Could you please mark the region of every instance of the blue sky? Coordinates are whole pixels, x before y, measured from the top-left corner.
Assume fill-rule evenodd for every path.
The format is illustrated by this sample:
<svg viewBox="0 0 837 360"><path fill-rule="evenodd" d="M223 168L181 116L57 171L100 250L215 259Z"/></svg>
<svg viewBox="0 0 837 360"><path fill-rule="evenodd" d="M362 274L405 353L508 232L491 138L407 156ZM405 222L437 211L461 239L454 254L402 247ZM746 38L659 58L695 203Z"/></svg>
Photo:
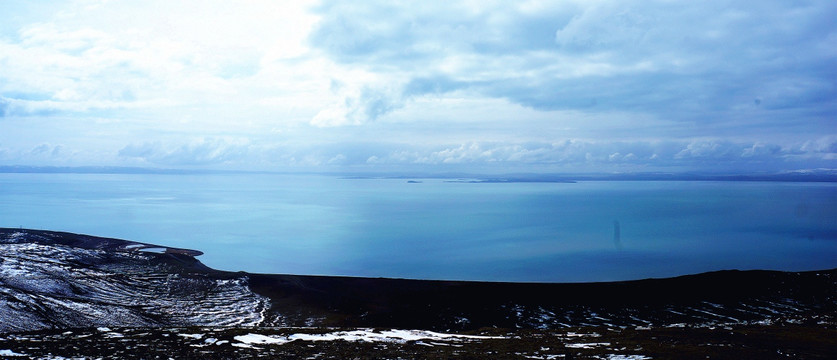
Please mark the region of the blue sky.
<svg viewBox="0 0 837 360"><path fill-rule="evenodd" d="M766 172L837 167L837 2L831 1L394 1L333 2L227 1L6 1L0 2L0 165L75 166L95 165L284 171L571 172L626 172L671 171Z"/></svg>

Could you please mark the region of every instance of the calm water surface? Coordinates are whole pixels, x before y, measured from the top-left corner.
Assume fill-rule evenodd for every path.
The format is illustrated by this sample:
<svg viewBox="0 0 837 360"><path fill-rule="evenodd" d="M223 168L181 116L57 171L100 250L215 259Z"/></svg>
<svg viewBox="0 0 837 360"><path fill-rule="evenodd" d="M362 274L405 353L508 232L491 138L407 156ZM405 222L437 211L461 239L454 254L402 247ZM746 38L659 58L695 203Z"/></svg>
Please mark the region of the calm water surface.
<svg viewBox="0 0 837 360"><path fill-rule="evenodd" d="M0 174L0 226L60 230L203 250L202 262L217 269L253 272L512 281L597 281L669 276L724 269L812 270L837 267L837 184L820 183L644 181L634 182L530 183L454 183L424 178L420 184L394 179L349 179L311 175L239 175Z"/></svg>

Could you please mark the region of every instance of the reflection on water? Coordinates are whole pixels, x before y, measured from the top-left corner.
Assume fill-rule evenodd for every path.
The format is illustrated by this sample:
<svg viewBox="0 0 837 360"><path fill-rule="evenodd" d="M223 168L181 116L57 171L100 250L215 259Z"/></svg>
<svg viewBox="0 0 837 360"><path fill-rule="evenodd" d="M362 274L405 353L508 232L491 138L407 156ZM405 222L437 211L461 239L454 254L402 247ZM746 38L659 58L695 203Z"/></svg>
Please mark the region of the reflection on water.
<svg viewBox="0 0 837 360"><path fill-rule="evenodd" d="M0 226L50 229L114 237L204 251L201 260L214 268L259 272L448 279L534 281L593 281L668 276L722 269L753 269L805 270L837 267L837 185L824 183L664 182L496 183L452 183L434 179L344 179L322 176L266 175L124 175L62 174L0 174Z"/></svg>

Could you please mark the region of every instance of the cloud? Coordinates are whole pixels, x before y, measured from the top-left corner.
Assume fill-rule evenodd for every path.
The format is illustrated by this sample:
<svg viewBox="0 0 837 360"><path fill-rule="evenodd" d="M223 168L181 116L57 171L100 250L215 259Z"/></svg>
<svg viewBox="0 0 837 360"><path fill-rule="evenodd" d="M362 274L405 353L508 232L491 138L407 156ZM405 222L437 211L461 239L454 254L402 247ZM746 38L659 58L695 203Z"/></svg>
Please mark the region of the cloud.
<svg viewBox="0 0 837 360"><path fill-rule="evenodd" d="M809 140L802 144L799 148L803 153L816 153L833 154L837 153L837 136L832 135L832 136L821 137L821 138L814 140Z"/></svg>
<svg viewBox="0 0 837 360"><path fill-rule="evenodd" d="M124 52L106 48L114 41L112 35L89 29L62 31L49 24L33 24L20 31L20 41L16 43L5 42L0 37L0 60L4 65L0 70L0 79L4 80L0 90L15 115L37 115L47 111L84 111L89 109L119 106L121 102L133 100L134 96L131 86L134 81L116 81L126 70ZM39 94L35 97L19 97L14 94Z"/></svg>
<svg viewBox="0 0 837 360"><path fill-rule="evenodd" d="M342 101L318 112L311 121L311 124L320 127L330 127L348 125L359 125L377 120L378 118L391 112L399 108L403 107L405 100L398 91L389 91L382 89L377 89L367 86L358 89L354 89L346 91L339 91Z"/></svg>
<svg viewBox="0 0 837 360"><path fill-rule="evenodd" d="M690 143L681 151L674 155L674 159L698 159L719 160L732 159L742 155L742 148L740 144L735 144L724 141L696 141Z"/></svg>
<svg viewBox="0 0 837 360"><path fill-rule="evenodd" d="M342 154L338 154L328 160L327 163L330 165L339 165L344 163L347 161L347 157Z"/></svg>
<svg viewBox="0 0 837 360"><path fill-rule="evenodd" d="M633 143L600 143L578 140L567 140L562 142L552 143L521 143L473 142L430 152L424 156L418 156L412 160L419 163L438 164L475 163L502 163L511 164L574 165L597 163L629 162L637 157L631 152L629 156L622 156L618 151L613 153L613 149L618 148L626 151L648 152L649 144Z"/></svg>
<svg viewBox="0 0 837 360"><path fill-rule="evenodd" d="M791 148L789 157L801 159L818 159L837 160L837 136L831 135L812 140L806 141L801 144L795 145Z"/></svg>
<svg viewBox="0 0 837 360"><path fill-rule="evenodd" d="M17 117L46 116L64 113L82 113L94 110L115 109L124 107L126 105L113 101L75 101L55 100L53 98L45 99L37 97L33 99L6 97L0 95L0 118L5 117ZM61 97L60 93L52 97Z"/></svg>
<svg viewBox="0 0 837 360"><path fill-rule="evenodd" d="M30 151L30 155L37 157L50 158L57 158L63 155L64 151L64 145L53 145L44 143L35 147Z"/></svg>
<svg viewBox="0 0 837 360"><path fill-rule="evenodd" d="M418 77L411 79L404 87L404 94L407 96L415 96L429 94L442 94L461 89L470 86L467 82L454 80L452 77L441 74L434 74L436 75Z"/></svg>
<svg viewBox="0 0 837 360"><path fill-rule="evenodd" d="M439 2L420 4L396 3L385 1L367 1L360 5L335 1L325 1L313 10L322 18L308 38L311 43L329 53L342 62L370 64L377 66L423 67L441 65L459 54L474 52L498 54L528 50L547 49L553 45L554 31L572 18L576 4L549 4L536 10L528 3L483 2L476 6L472 3L460 1Z"/></svg>
<svg viewBox="0 0 837 360"><path fill-rule="evenodd" d="M255 1L242 5L224 1L176 2L154 0L150 3L67 1L46 6L0 2L0 40L0 130L6 162L48 162L48 155L110 165L274 169L374 169L378 171L424 169L546 172L679 170L835 168L834 115L837 111L837 27L837 3L830 1L790 2L771 0L756 3L641 1L453 1L437 2L345 1L295 2ZM51 147L31 152L43 144L62 144L62 149Z"/></svg>
<svg viewBox="0 0 837 360"><path fill-rule="evenodd" d="M140 159L152 164L171 166L182 166L213 165L236 162L244 158L248 152L248 146L246 142L216 138L199 139L186 144L173 145L156 142L147 142L136 144L129 144L118 151L120 157Z"/></svg>
<svg viewBox="0 0 837 360"><path fill-rule="evenodd" d="M767 157L772 156L778 154L782 151L781 147L775 144L754 143L751 147L743 149L741 156L745 158L752 158Z"/></svg>
<svg viewBox="0 0 837 360"><path fill-rule="evenodd" d="M670 169L679 170L691 168L713 171L739 171L748 170L777 171L790 164L795 168L811 168L826 165L833 159L834 151L826 147L831 146L837 149L837 143L814 145L810 142L787 147L768 143L730 142L721 140L604 142L581 140L567 140L553 143L532 142L524 143L502 142L472 142L440 147L425 147L407 146L368 154L365 161L369 164L467 165L485 166L509 169L532 168L559 170L584 169L588 171L653 171Z"/></svg>
<svg viewBox="0 0 837 360"><path fill-rule="evenodd" d="M540 110L581 109L588 111L628 110L656 114L672 120L714 122L720 113L752 108L756 98L763 109L795 109L802 111L825 107L837 110L834 62L837 54L828 48L836 42L832 19L837 13L837 6L829 2L793 3L770 1L742 6L732 3L673 3L662 1L581 2L541 5L537 12L522 3L493 3L476 10L461 2L432 3L417 7L387 2L342 3L328 1L315 10L323 17L310 37L310 42L340 63L409 81L403 82L403 94L408 97L467 89L470 93L504 99Z"/></svg>
<svg viewBox="0 0 837 360"><path fill-rule="evenodd" d="M53 8L29 14L28 20L11 31L0 35L0 95L11 101L5 116L37 116L44 112L102 114L101 110L136 112L168 112L172 110L217 107L251 106L279 93L307 87L289 83L287 72L299 74L305 71L285 69L281 64L302 56L306 50L302 39L314 18L303 11L308 2L279 3L269 2L251 2L246 6L233 6L224 2L101 3L96 6L71 1L57 4ZM16 93L40 94L37 100L17 97ZM1 20L26 14L22 10Z"/></svg>

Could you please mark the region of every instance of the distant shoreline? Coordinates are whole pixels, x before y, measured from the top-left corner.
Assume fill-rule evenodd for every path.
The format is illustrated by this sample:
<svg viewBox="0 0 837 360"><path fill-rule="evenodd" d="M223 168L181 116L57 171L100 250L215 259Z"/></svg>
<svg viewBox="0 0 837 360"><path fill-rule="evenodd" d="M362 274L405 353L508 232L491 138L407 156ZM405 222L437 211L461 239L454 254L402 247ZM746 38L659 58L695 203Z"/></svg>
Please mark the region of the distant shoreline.
<svg viewBox="0 0 837 360"><path fill-rule="evenodd" d="M98 166L61 167L51 166L5 165L0 167L0 174L128 174L151 175L302 175L334 176L339 178L359 180L368 179L439 179L447 182L466 183L573 183L581 181L719 181L742 182L837 182L837 169L811 169L766 173L703 173L681 172L643 172L621 173L541 173L503 174L436 173L409 172L405 173L307 172L256 171L238 170L159 168Z"/></svg>

